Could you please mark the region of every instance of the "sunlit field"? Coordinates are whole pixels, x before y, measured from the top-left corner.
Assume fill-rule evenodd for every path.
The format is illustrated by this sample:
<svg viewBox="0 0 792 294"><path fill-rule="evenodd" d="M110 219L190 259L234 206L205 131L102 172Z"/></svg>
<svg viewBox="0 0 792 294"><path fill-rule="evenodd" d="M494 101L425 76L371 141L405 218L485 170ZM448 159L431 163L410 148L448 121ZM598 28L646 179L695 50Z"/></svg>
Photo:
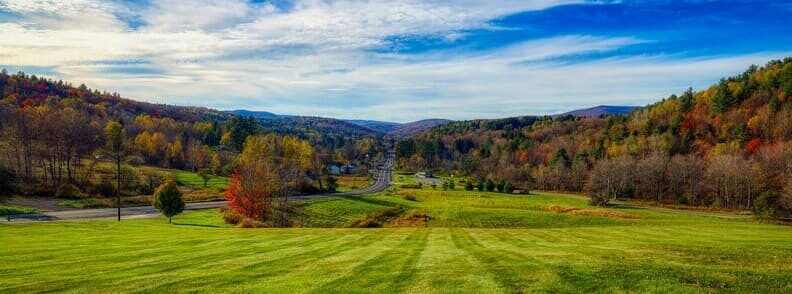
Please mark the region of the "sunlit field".
<svg viewBox="0 0 792 294"><path fill-rule="evenodd" d="M636 207L590 208L584 200L557 194L512 195L476 192L393 188L383 193L362 197L315 199L300 203L294 217L304 227L333 227L329 228L241 229L225 226L217 210L188 212L175 218L172 226L163 218L122 221L84 221L1 225L0 232L5 247L0 253L0 288L14 292L64 291L69 292L133 291L154 292L219 291L332 292L336 291L507 292L534 291L557 292L713 292L792 292L792 231L789 227L757 223L749 219L731 219L676 213ZM348 228L361 224L375 228Z"/></svg>

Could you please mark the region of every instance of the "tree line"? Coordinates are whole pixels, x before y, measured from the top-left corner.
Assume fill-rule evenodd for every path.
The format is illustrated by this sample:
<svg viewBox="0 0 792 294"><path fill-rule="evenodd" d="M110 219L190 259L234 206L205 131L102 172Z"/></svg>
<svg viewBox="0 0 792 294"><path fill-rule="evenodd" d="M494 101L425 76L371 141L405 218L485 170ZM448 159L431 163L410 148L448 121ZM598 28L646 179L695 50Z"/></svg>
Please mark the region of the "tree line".
<svg viewBox="0 0 792 294"><path fill-rule="evenodd" d="M276 133L286 137L300 138L312 147L312 167L303 175L312 180L299 184L292 193L307 193L326 189L321 180L327 165L352 162L366 158L382 157L382 139L360 133L351 134L340 132L318 136L316 129L311 129L308 124L294 125L281 131L258 120L203 108L151 104L122 98L116 93L99 92L82 85L75 87L62 81L56 81L22 73L9 74L3 69L0 73L0 185L3 194L14 193L29 195L57 195L78 192L102 196L152 194L163 179L135 174L129 167L143 165L192 171L208 177L214 175L231 176L244 163L244 150L249 138ZM113 177L97 173L97 163L112 162L116 168Z"/></svg>
<svg viewBox="0 0 792 294"><path fill-rule="evenodd" d="M433 129L416 137L396 142L397 165L405 169L435 169L467 175L477 180L492 178L504 179L520 187L529 187L548 190L584 191L592 195L592 203L601 204L613 198L636 198L665 203L761 210L765 214L789 217L792 210L792 108L792 58L772 61L762 67L752 66L740 75L723 79L719 83L701 91L688 89L679 95L673 95L626 115L617 115L595 118L557 117L531 117L453 122Z"/></svg>

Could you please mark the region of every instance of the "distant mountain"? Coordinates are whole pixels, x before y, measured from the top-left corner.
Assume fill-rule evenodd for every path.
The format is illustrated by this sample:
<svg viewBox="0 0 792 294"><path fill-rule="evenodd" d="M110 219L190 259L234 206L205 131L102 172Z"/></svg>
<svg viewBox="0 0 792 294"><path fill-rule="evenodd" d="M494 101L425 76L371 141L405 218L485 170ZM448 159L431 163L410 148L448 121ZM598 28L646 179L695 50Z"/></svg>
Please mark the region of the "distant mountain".
<svg viewBox="0 0 792 294"><path fill-rule="evenodd" d="M347 122L360 126L365 127L378 132L383 133L389 133L397 128L403 124L392 122L379 121L371 120L344 120Z"/></svg>
<svg viewBox="0 0 792 294"><path fill-rule="evenodd" d="M282 117L284 116L273 113L264 111L255 111L245 110L239 109L241 110L236 110L230 111L230 113L241 116L254 117L252 118L263 119L272 119Z"/></svg>
<svg viewBox="0 0 792 294"><path fill-rule="evenodd" d="M568 116L581 117L593 118L608 115L616 115L627 114L636 109L641 108L636 106L615 106L602 105L589 108L575 110L559 114L551 116L556 117Z"/></svg>
<svg viewBox="0 0 792 294"><path fill-rule="evenodd" d="M229 113L240 116L252 117L261 120L261 124L266 128L274 129L276 125L278 128L305 127L316 130L326 130L334 132L342 132L360 135L365 133L368 134L388 134L397 137L408 137L425 131L437 126L445 124L452 121L444 119L427 119L403 124L401 123L374 120L352 119L343 119L316 117L276 114L271 112L243 110L232 110ZM291 126L288 124L296 124Z"/></svg>
<svg viewBox="0 0 792 294"><path fill-rule="evenodd" d="M402 124L393 129L389 134L395 137L403 138L413 136L428 130L434 127L446 124L453 121L445 119L427 119L418 121Z"/></svg>

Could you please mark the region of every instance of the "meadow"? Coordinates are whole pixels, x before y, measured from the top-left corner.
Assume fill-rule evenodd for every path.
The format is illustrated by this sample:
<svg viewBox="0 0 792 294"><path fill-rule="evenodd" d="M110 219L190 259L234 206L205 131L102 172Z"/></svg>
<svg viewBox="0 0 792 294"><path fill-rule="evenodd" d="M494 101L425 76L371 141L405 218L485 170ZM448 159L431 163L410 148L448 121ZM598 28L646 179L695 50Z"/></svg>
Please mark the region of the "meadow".
<svg viewBox="0 0 792 294"><path fill-rule="evenodd" d="M743 292L788 293L792 290L792 227L758 223L748 218L727 218L631 206L592 208L582 199L560 194L510 195L473 191L430 189L400 189L398 178L395 187L381 193L359 197L312 199L299 203L297 218L303 228L260 229L239 229L224 225L217 210L193 211L176 217L172 226L161 218L117 222L104 220L0 225L0 239L5 244L0 254L0 288L7 292L196 292L609 292ZM378 228L351 228L365 219Z"/></svg>

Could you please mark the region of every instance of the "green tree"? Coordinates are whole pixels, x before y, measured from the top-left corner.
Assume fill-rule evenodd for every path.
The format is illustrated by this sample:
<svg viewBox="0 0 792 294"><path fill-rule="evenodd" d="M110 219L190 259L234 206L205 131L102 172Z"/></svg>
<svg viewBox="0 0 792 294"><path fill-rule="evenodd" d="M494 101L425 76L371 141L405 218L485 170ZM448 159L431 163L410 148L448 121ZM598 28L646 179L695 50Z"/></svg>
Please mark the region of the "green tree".
<svg viewBox="0 0 792 294"><path fill-rule="evenodd" d="M466 182L465 180L465 184L464 186L466 191L472 191L474 188L473 184L471 180L467 180Z"/></svg>
<svg viewBox="0 0 792 294"><path fill-rule="evenodd" d="M728 88L728 84L726 80L722 79L719 84L713 96L713 100L712 113L714 115L719 114L724 112L730 108L734 102L734 99L731 94Z"/></svg>
<svg viewBox="0 0 792 294"><path fill-rule="evenodd" d="M323 181L324 182L326 191L331 192L335 192L337 188L337 180L335 177L327 175L328 176L324 176Z"/></svg>
<svg viewBox="0 0 792 294"><path fill-rule="evenodd" d="M207 169L200 169L197 173L197 174L203 181L203 187L206 188L208 184L208 182L212 177L211 170Z"/></svg>
<svg viewBox="0 0 792 294"><path fill-rule="evenodd" d="M514 188L512 184L510 182L506 182L504 185L503 190L504 193L511 194L514 192Z"/></svg>
<svg viewBox="0 0 792 294"><path fill-rule="evenodd" d="M495 190L496 186L495 182L491 179L487 179L485 183L484 184L484 189L489 192L493 192Z"/></svg>
<svg viewBox="0 0 792 294"><path fill-rule="evenodd" d="M156 189L154 196L154 207L169 219L170 224L172 221L172 217L182 212L185 207L185 203L182 198L177 186L175 182L171 180L167 180Z"/></svg>

